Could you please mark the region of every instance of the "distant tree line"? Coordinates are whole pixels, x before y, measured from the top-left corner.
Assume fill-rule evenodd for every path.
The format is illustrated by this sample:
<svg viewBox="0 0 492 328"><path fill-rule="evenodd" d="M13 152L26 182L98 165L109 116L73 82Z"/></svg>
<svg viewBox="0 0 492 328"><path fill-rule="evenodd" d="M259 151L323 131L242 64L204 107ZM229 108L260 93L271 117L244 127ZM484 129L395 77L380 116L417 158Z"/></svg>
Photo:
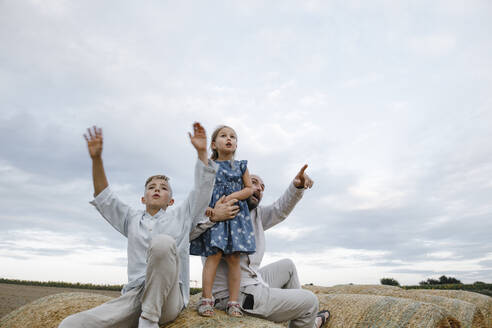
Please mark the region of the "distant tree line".
<svg viewBox="0 0 492 328"><path fill-rule="evenodd" d="M399 282L396 280L392 278L382 278L380 281L381 284L384 285L396 286L400 286Z"/></svg>
<svg viewBox="0 0 492 328"><path fill-rule="evenodd" d="M447 277L444 275L437 279L439 280L430 278L425 281L423 281L419 282L419 285L422 286L436 285L455 284L461 284L463 283L459 280L453 277Z"/></svg>
<svg viewBox="0 0 492 328"><path fill-rule="evenodd" d="M0 283L13 284L23 285L40 286L51 287L74 288L84 289L103 290L107 290L120 291L124 285L98 285L87 283L81 284L83 283L74 283L62 282L50 281L46 282L34 281L23 280L11 279L0 278Z"/></svg>
<svg viewBox="0 0 492 328"><path fill-rule="evenodd" d="M437 279L428 279L425 281L421 281L418 286L401 286L402 288L407 289L432 289L455 290L463 290L473 292L475 292L489 296L492 296L492 284L485 283L477 280L474 284L464 284L459 280L453 277L447 277L444 275ZM382 278L380 281L382 285L400 286L399 282L392 278Z"/></svg>
<svg viewBox="0 0 492 328"><path fill-rule="evenodd" d="M83 284L79 283L57 282L53 281L44 282L36 281L21 280L0 278L0 283L22 285L36 286L49 287L72 288L87 289L98 290L102 290L121 291L124 285L98 285L87 283ZM203 290L200 288L190 288L190 295L196 294L201 292Z"/></svg>
<svg viewBox="0 0 492 328"><path fill-rule="evenodd" d="M421 286L442 285L451 284L461 284L463 283L459 280L453 277L448 277L444 275L438 279L434 279L430 278L425 281L422 281L418 284ZM399 282L396 280L392 278L383 278L379 281L383 285L400 286ZM477 284L482 283L480 282L476 282Z"/></svg>

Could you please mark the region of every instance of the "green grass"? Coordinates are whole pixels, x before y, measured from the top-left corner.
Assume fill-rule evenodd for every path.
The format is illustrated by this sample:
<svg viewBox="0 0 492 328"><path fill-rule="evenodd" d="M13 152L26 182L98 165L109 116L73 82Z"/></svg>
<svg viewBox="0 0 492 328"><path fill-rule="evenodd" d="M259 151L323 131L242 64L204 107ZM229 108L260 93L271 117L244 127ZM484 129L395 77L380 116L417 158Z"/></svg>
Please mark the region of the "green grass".
<svg viewBox="0 0 492 328"><path fill-rule="evenodd" d="M105 290L120 291L124 285L102 285L74 283L51 281L46 282L34 281L23 280L11 279L0 278L0 283L11 284L38 286L52 287L71 288L89 289L100 290Z"/></svg>
<svg viewBox="0 0 492 328"><path fill-rule="evenodd" d="M70 288L89 289L98 290L102 290L121 291L124 285L104 285L86 284L76 283L60 282L50 281L46 282L11 279L0 278L0 283L11 284L23 285L38 286L51 287ZM190 288L190 294L193 295L201 292L203 290L200 288Z"/></svg>

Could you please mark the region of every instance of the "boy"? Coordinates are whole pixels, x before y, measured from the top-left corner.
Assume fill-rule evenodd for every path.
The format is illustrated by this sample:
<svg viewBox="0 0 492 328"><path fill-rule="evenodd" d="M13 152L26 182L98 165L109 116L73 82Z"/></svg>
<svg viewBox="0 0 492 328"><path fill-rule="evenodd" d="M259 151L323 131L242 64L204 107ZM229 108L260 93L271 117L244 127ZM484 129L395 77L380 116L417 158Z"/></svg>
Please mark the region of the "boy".
<svg viewBox="0 0 492 328"><path fill-rule="evenodd" d="M204 213L210 201L216 172L216 164L207 158L207 143L205 129L198 123L194 123L194 134L189 133L190 140L197 152L198 158L195 168L195 185L183 204L174 208L168 209L175 202L172 198L172 190L167 177L163 175L152 176L146 182L142 202L146 207L145 211L133 209L120 201L108 185L102 161L102 130L95 127L85 135L92 164L94 191L95 199L91 202L106 220L117 230L128 238L128 284L122 289L122 296L87 311L75 314L64 319L59 327L130 327L149 328L158 328L158 324L163 324L174 320L189 301L189 236L191 228L195 225L193 219Z"/></svg>

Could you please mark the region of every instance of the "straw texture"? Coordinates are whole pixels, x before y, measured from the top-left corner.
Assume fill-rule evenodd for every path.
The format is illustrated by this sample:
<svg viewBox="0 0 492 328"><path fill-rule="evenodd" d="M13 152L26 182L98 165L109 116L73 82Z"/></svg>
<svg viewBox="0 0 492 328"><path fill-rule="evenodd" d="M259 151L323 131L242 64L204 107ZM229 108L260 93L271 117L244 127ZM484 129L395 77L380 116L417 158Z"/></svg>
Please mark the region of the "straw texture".
<svg viewBox="0 0 492 328"><path fill-rule="evenodd" d="M331 287L326 287L311 285L304 285L303 288L310 290L316 294L360 294L381 295L385 296L389 293L399 291L403 291L403 289L395 286L379 285L338 285Z"/></svg>
<svg viewBox="0 0 492 328"><path fill-rule="evenodd" d="M178 317L175 321L162 327L171 328L191 327L210 328L241 328L245 327L262 328L282 328L286 326L281 324L246 315L242 318L234 318L229 316L223 311L215 309L215 313L213 317L209 318L205 318L198 315L196 308L198 302L202 294L197 294L192 296L191 296L189 305Z"/></svg>
<svg viewBox="0 0 492 328"><path fill-rule="evenodd" d="M483 313L486 325L487 328L492 328L492 297L491 297L477 293L465 291L457 290L440 290L422 289L417 291L423 294L435 295L457 299L471 303L476 305L480 310Z"/></svg>
<svg viewBox="0 0 492 328"><path fill-rule="evenodd" d="M347 328L377 327L382 328L412 327L433 328L492 328L491 315L492 298L479 294L461 291L437 290L404 290L399 287L375 285L340 285L332 287L304 286L316 293L320 302L320 309L329 309L332 314L326 328L342 327ZM63 293L44 297L15 310L0 320L0 327L5 328L55 328L66 316L86 310L108 301L111 297L97 294L79 293ZM239 318L228 317L223 311L216 310L213 318L205 318L198 315L196 309L200 294L191 296L189 307L181 313L175 321L165 326L169 328L185 327L220 328L252 327L260 328L286 327L286 323L275 323L250 316Z"/></svg>
<svg viewBox="0 0 492 328"><path fill-rule="evenodd" d="M68 316L75 313L81 312L99 305L112 299L111 297L98 294L82 293L63 293L51 295L39 299L25 305L13 311L0 319L0 327L5 328L56 328L63 319Z"/></svg>
<svg viewBox="0 0 492 328"><path fill-rule="evenodd" d="M460 327L459 323L448 315L445 310L433 304L418 302L406 299L385 296L354 294L319 294L320 308L326 308L330 310L331 314L331 318L326 328L372 327L385 328L398 328L402 327L411 328L456 328Z"/></svg>
<svg viewBox="0 0 492 328"><path fill-rule="evenodd" d="M488 328L483 313L475 304L455 298L441 296L422 293L426 290L405 290L397 287L377 285L339 285L332 287L304 286L307 290L308 288L316 294L362 294L388 296L410 299L421 302L431 303L439 306L443 308L454 318L460 322L463 328Z"/></svg>
<svg viewBox="0 0 492 328"><path fill-rule="evenodd" d="M62 293L44 297L27 304L3 317L0 321L0 328L56 328L64 318L72 314L87 310L108 301L113 298L104 295L84 293ZM196 305L199 299L200 295L193 295L190 301L190 305L186 310L181 313L175 321L162 327L177 328L177 327L202 328L216 327L219 328L237 328L242 327L265 328L277 328L286 326L250 316L245 316L242 318L233 318L228 316L222 311L216 310L214 318L205 318L198 315L196 309Z"/></svg>

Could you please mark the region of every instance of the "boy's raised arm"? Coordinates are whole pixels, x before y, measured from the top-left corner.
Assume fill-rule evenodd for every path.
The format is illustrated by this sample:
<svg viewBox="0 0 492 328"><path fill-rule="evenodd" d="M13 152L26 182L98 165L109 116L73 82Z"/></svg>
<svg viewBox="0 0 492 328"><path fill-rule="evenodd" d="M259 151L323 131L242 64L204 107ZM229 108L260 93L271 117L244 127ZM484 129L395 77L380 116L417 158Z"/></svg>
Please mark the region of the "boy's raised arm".
<svg viewBox="0 0 492 328"><path fill-rule="evenodd" d="M189 219L190 224L196 224L195 219L203 215L211 199L217 165L212 161L207 158L207 139L206 132L202 125L197 122L193 124L193 132L189 134L190 141L197 152L198 157L194 171L194 185L185 202L174 209L180 212L182 217Z"/></svg>
<svg viewBox="0 0 492 328"><path fill-rule="evenodd" d="M87 134L84 134L84 137L87 142L89 154L92 160L92 168L94 191L94 197L101 193L104 189L108 187L108 182L105 173L102 159L103 139L102 133L102 129L95 126L87 129Z"/></svg>
<svg viewBox="0 0 492 328"><path fill-rule="evenodd" d="M208 166L207 149L207 143L206 132L204 128L200 123L196 122L192 125L194 130L193 135L189 133L190 140L197 152L198 156L198 158L202 161L205 166Z"/></svg>

